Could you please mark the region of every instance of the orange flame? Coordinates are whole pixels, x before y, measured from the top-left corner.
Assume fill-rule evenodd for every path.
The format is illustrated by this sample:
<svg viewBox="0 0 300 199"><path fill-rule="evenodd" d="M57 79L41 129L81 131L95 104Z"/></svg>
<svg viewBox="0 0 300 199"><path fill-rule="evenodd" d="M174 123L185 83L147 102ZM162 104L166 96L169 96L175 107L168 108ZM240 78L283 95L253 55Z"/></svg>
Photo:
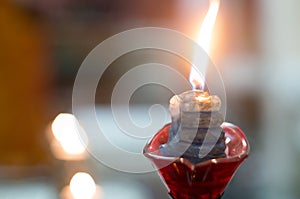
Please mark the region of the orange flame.
<svg viewBox="0 0 300 199"><path fill-rule="evenodd" d="M208 11L205 17L199 32L197 36L196 41L203 49L209 56L210 53L210 43L213 29L216 19L219 9L220 4L220 0L210 0L209 10ZM192 84L193 89L203 89L204 85L204 78L202 78L198 72L192 66L189 79L191 84Z"/></svg>
<svg viewBox="0 0 300 199"><path fill-rule="evenodd" d="M95 196L97 188L94 179L87 173L81 172L77 172L72 178L70 182L70 189L72 196L76 199L89 199L96 198L93 196Z"/></svg>

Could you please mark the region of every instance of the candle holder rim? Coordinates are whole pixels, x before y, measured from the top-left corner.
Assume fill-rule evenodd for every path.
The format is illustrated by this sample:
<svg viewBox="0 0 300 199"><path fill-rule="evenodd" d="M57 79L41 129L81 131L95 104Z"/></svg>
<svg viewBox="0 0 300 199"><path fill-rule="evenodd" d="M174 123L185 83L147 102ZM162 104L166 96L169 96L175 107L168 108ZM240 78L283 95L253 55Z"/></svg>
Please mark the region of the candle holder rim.
<svg viewBox="0 0 300 199"><path fill-rule="evenodd" d="M226 163L235 162L246 159L249 155L250 151L250 146L248 141L245 135L241 129L237 126L233 124L228 122L225 122L220 126L224 129L225 133L225 138L228 133L226 132L231 128L236 128L235 134L239 134L239 137L240 135L242 139L241 141L243 145L243 149L242 152L236 155L232 156L228 156L223 158L219 158L211 159L201 162L194 164L189 160L187 158L181 157L169 157L153 153L153 152L149 151L149 148L155 137L159 136L159 134L162 134L161 130L169 127L170 123L166 124L166 125L158 131L161 133L158 133L152 136L152 138L148 141L143 150L143 154L148 158L153 159L162 160L162 159L170 163L165 165L166 166L170 164L175 162L179 162L186 165L192 169L196 167L221 163L219 162Z"/></svg>

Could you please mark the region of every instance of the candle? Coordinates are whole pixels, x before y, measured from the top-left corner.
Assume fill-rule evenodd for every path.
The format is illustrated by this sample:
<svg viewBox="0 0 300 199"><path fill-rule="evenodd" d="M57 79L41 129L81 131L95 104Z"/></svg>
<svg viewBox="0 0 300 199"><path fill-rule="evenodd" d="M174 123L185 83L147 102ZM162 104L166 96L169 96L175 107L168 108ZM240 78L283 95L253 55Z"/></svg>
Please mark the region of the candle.
<svg viewBox="0 0 300 199"><path fill-rule="evenodd" d="M62 199L101 199L102 197L102 191L99 185L96 184L94 180L88 173L82 172L77 172L72 178L68 186L64 187L60 194Z"/></svg>
<svg viewBox="0 0 300 199"><path fill-rule="evenodd" d="M178 95L173 96L170 101L170 110L172 122L169 132L169 136L168 143L161 147L161 153L166 156L180 156L189 159L192 163L196 163L215 158L225 157L225 150L224 133L220 126L224 121L224 117L220 111L221 107L221 101L219 97L215 95L211 96L208 92L204 91L205 83L204 77L197 73L195 69L192 66L189 79L193 89ZM197 39L197 43L209 54L211 36L213 28L219 8L220 0L210 0L210 6L199 32ZM208 59L203 63L207 64ZM197 53L194 58L197 59Z"/></svg>
<svg viewBox="0 0 300 199"><path fill-rule="evenodd" d="M225 157L225 148L224 133L220 126L224 121L223 116L220 111L221 105L221 101L219 97L215 95L211 96L207 92L198 90L191 90L175 96L170 100L170 110L172 121L169 133L168 143L161 147L161 153L165 156L171 156L176 157L180 156L189 159L192 163L196 163L215 158Z"/></svg>

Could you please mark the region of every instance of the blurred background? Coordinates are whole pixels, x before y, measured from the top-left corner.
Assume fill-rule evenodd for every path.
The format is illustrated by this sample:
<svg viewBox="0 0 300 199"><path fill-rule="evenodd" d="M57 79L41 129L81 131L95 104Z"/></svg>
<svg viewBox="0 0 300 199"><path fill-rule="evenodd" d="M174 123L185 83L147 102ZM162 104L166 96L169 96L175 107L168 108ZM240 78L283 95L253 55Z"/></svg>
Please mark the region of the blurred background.
<svg viewBox="0 0 300 199"><path fill-rule="evenodd" d="M57 0L1 0L0 5L0 62L1 66L0 81L1 94L0 105L2 112L0 119L0 198L16 199L21 198L63 198L62 193L72 178L76 188L76 179L71 177L77 172L84 171L91 175L101 192L97 198L112 199L118 198L143 199L168 198L167 192L156 173L138 174L129 174L110 169L92 158L84 158L77 154L70 158L70 154L58 155L51 149L53 139L58 139L49 132L51 123L60 112L72 112L72 90L77 71L87 54L102 41L113 35L125 30L137 27L156 26L177 30L193 38L200 26L208 6L208 1L198 0L183 1L179 0L173 1L133 0L129 1L115 0L89 0L85 1ZM251 155L238 171L223 198L269 199L293 199L300 198L300 174L298 169L300 161L300 81L300 32L299 11L300 2L295 0L278 1L238 0L222 0L212 39L211 58L218 67L223 78L227 95L227 120L236 124L245 131L251 146ZM109 106L112 89L119 78L127 71L138 64L147 62L149 57L162 57L163 61L170 55L151 50L131 53L116 60L105 72L99 83L103 86L96 93L97 108ZM146 86L136 91L132 104L138 106L154 103L167 103L172 94L164 88ZM181 68L181 61L172 58L174 66L187 77L189 70ZM85 179L90 182L90 178Z"/></svg>

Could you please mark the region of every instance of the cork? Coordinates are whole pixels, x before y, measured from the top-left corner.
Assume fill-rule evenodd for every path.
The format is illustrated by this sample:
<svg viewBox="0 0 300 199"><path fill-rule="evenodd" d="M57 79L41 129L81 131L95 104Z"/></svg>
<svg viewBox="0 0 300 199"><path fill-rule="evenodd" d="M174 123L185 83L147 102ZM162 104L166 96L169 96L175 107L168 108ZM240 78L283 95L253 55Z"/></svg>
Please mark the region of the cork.
<svg viewBox="0 0 300 199"><path fill-rule="evenodd" d="M161 147L162 154L169 156L180 156L189 159L192 163L196 163L210 159L225 157L225 146L224 136L225 134L220 126L224 121L224 117L220 111L221 107L221 99L216 95L210 95L207 91L191 90L182 93L171 98L169 108L172 120L171 127L169 133L169 139L167 144Z"/></svg>

